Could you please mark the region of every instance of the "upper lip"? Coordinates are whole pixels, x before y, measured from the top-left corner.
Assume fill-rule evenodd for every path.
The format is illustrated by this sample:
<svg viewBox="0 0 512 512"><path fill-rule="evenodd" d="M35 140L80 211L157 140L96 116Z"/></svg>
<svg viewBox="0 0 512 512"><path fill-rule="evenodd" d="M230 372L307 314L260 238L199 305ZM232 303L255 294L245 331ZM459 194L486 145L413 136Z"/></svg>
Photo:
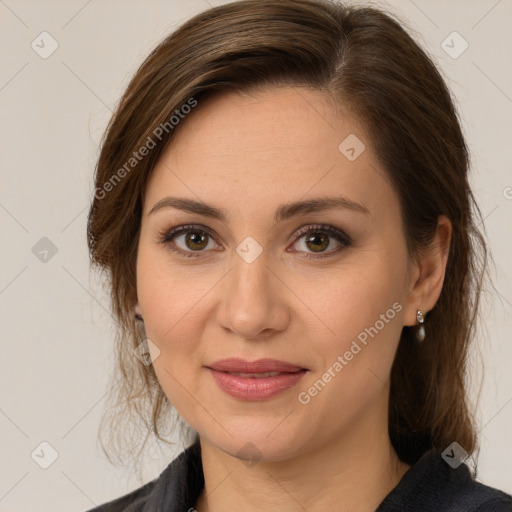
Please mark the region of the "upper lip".
<svg viewBox="0 0 512 512"><path fill-rule="evenodd" d="M238 358L229 358L227 359L219 360L207 366L207 367L217 371L229 372L252 373L279 372L286 372L290 373L306 369L305 368L292 364L286 362L273 359L261 359L253 361L248 361Z"/></svg>

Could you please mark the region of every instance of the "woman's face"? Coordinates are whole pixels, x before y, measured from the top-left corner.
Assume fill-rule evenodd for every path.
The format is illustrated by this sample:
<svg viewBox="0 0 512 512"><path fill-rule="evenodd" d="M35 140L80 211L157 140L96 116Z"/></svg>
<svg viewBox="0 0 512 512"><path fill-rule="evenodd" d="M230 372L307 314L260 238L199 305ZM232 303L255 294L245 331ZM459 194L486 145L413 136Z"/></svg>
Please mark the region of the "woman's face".
<svg viewBox="0 0 512 512"><path fill-rule="evenodd" d="M414 325L415 306L408 297L414 283L416 267L409 262L402 225L399 201L360 124L353 118L336 112L321 91L285 87L248 96L229 92L201 104L185 119L153 171L146 190L137 263L138 302L152 350L154 369L165 394L186 422L205 440L234 457L243 453L266 460L284 460L340 439L360 439L377 430L387 435L387 406L390 370L403 325ZM189 226L164 242L160 242L171 229ZM174 206L153 207L167 197L175 198ZM319 208L315 201L333 199L331 208Z"/></svg>

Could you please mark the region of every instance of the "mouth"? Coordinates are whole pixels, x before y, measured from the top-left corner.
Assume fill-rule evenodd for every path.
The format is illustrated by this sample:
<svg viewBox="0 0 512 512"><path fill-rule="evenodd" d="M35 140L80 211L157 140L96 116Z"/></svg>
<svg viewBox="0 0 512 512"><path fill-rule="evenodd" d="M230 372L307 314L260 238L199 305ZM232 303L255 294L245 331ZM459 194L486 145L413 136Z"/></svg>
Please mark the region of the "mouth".
<svg viewBox="0 0 512 512"><path fill-rule="evenodd" d="M262 359L252 362L234 358L218 361L206 367L221 390L232 397L243 400L252 401L259 401L272 398L295 386L300 379L305 375L308 369L289 363L272 359Z"/></svg>
<svg viewBox="0 0 512 512"><path fill-rule="evenodd" d="M227 359L219 360L207 366L207 367L217 371L231 373L250 374L250 375L266 373L290 373L307 369L300 366L287 362L274 359L261 359L253 361L248 361L238 358L229 358Z"/></svg>
<svg viewBox="0 0 512 512"><path fill-rule="evenodd" d="M251 378L258 378L273 377L277 375L280 375L280 372L275 372L253 373L231 372L223 372L231 375L240 377Z"/></svg>

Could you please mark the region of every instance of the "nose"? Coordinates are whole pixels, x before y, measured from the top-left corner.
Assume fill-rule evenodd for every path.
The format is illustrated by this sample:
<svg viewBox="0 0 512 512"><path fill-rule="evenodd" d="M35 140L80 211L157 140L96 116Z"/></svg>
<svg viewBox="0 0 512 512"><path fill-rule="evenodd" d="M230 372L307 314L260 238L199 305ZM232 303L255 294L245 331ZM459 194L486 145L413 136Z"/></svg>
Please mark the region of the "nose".
<svg viewBox="0 0 512 512"><path fill-rule="evenodd" d="M247 261L235 254L233 267L226 277L221 292L223 296L220 301L218 321L221 327L243 339L250 340L258 340L267 339L276 333L285 330L289 322L289 306L286 301L288 294L282 279L278 275L264 250L252 263Z"/></svg>

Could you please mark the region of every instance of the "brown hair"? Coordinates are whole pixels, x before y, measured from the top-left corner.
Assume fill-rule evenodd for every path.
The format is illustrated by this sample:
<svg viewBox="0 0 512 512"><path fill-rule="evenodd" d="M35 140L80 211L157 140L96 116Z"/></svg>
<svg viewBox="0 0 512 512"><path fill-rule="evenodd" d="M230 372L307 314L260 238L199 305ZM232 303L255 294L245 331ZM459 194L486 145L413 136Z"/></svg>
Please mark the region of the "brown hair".
<svg viewBox="0 0 512 512"><path fill-rule="evenodd" d="M435 307L427 314L425 343L415 342L414 329L404 326L392 370L389 409L389 436L401 460L413 464L429 447L445 448L455 440L470 454L476 447L476 433L465 387L468 347L474 331L483 279L486 275L487 247L475 221L482 218L468 183L468 152L449 90L429 57L391 16L372 8L344 6L325 0L245 0L218 6L197 15L160 43L141 65L129 85L107 128L95 174L95 194L90 208L87 231L91 262L107 274L114 313L118 322L117 365L119 376L110 396L121 410L103 418L109 434L109 447L103 451L121 455L133 447L133 437L123 437L129 423L142 418L147 438L152 433L165 442L162 417L171 409L151 367L134 358L133 351L145 337L143 325L134 320L133 309L136 299L136 259L144 194L149 175L187 110L184 105L200 104L217 91L248 91L259 87L304 86L324 91L338 103L354 111L368 131L372 145L399 195L409 254L414 258L432 239L439 215L446 215L452 223L452 236L443 290ZM149 148L141 157L141 147Z"/></svg>

